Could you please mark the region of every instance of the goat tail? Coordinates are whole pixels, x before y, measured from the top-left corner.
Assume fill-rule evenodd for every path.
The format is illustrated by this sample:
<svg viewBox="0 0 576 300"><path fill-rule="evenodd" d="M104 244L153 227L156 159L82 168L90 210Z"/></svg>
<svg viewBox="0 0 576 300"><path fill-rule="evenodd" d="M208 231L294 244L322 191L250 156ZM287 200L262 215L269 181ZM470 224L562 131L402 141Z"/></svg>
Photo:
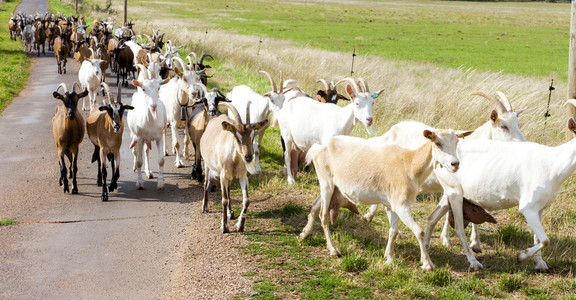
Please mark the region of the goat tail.
<svg viewBox="0 0 576 300"><path fill-rule="evenodd" d="M314 144L308 151L306 155L306 164L309 165L311 164L313 160L316 156L316 154L323 150L324 146L320 144Z"/></svg>

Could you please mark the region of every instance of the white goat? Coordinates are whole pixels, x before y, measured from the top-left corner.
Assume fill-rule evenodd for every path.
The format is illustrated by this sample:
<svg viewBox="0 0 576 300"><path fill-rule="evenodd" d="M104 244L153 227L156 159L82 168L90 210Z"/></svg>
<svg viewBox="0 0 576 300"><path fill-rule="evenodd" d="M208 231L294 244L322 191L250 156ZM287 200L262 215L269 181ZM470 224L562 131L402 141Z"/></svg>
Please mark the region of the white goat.
<svg viewBox="0 0 576 300"><path fill-rule="evenodd" d="M512 107L508 99L502 92L498 91L497 93L503 101L501 103L496 97L480 92L474 92L470 95L479 95L489 100L496 105L497 110L493 110L488 121L476 129L467 139L488 139L504 141L526 141L519 128L519 122L518 117L525 109L521 109L516 112ZM423 130L434 130L436 129L416 121L405 121L392 126L391 129L381 136L372 138L372 140L384 143L391 143L407 149L416 149L428 141L419 134ZM435 175L431 174L421 186L421 192L443 192L442 187ZM476 252L481 252L481 247L476 224L472 224L471 245L472 249ZM447 219L441 237L445 246L450 245L449 230L449 223ZM374 204L364 216L366 220L371 221L375 214L378 206Z"/></svg>
<svg viewBox="0 0 576 300"><path fill-rule="evenodd" d="M132 83L138 90L133 95L131 104L134 108L127 116L127 123L130 130L132 139L129 148L133 149L134 159L134 169L137 173L137 178L136 185L137 189L143 189L143 184L141 172L143 161L143 155L145 156L144 161L147 163L145 167L148 179L153 177L148 167L148 150L144 151L144 143L150 150L152 141L156 141L158 153L158 165L159 165L157 190L164 190L163 168L164 160L161 150L163 149L162 132L166 125L166 113L164 105L158 98L160 86L167 83L169 79L162 81L158 79L152 78L150 71L145 71L144 80L133 80Z"/></svg>
<svg viewBox="0 0 576 300"><path fill-rule="evenodd" d="M88 90L90 111L91 109L91 112L96 102L96 98L98 91L100 88L100 84L102 77L102 71L99 65L104 61L100 59L85 59L82 63L78 73L79 82L83 88ZM85 98L82 103L82 110L86 110L85 102Z"/></svg>
<svg viewBox="0 0 576 300"><path fill-rule="evenodd" d="M262 96L254 91L249 87L245 85L242 85L234 87L231 92L227 94L227 98L231 100L231 104L236 108L244 123L246 120L246 103L251 102L250 109L250 115L253 122L258 122L266 119L270 119L272 112L276 113L282 108L285 97L282 90L278 91L276 84L270 74L265 71L259 71L267 76L273 89L272 91L266 93ZM254 137L254 156L257 173L261 173L261 168L259 164L259 148L266 129L274 122L270 122L256 133L258 138ZM233 119L235 118L231 111L228 111L228 116ZM281 74L281 83L283 79Z"/></svg>
<svg viewBox="0 0 576 300"><path fill-rule="evenodd" d="M187 132L186 123L186 112L189 101L195 98L200 94L201 88L198 87L199 83L199 76L193 71L188 69L182 58L174 58L180 61L181 67L183 67L182 73L177 67L173 68L177 76L170 80L168 84L164 85L160 88L159 96L166 108L167 118L167 122L170 126L172 137L172 149L175 154L175 164L177 168L183 167L183 161L180 155L180 144L178 141L178 135L177 131L179 127L183 126ZM187 133L184 136L184 152L185 156L189 155L188 146L189 142ZM164 129L164 155L168 155L166 137L168 129Z"/></svg>
<svg viewBox="0 0 576 300"><path fill-rule="evenodd" d="M520 262L532 256L536 264L535 269L539 271L548 271L548 267L541 255L541 250L547 247L550 241L545 233L541 222L544 209L550 206L562 187L562 183L576 171L576 138L565 144L555 147L526 142L506 142L487 140L476 140L462 141L458 147L457 154L461 162L459 173L451 174L440 168L434 170L444 189L444 196L440 203L430 216L426 232L426 245L428 245L435 224L447 211L449 202L454 216L455 230L464 248L471 269L475 270L483 267L475 258L469 247L464 233L462 207L463 198L488 210L499 210L517 206L534 233L534 246L519 252L517 257ZM568 125L569 129L576 134L576 123L570 118Z"/></svg>
<svg viewBox="0 0 576 300"><path fill-rule="evenodd" d="M385 253L388 263L393 263L393 244L398 232L398 218L412 230L418 240L421 253L422 269L429 270L433 268L433 264L424 245L424 232L413 219L410 213L410 207L415 203L419 187L432 171L435 165L440 165L450 172L457 172L459 165L458 159L455 154L458 138L470 133L457 134L451 130L439 130L435 132L424 130L423 134L429 141L416 150L407 150L395 145L384 144L356 137L338 136L329 139L322 145L316 144L308 150L307 161L313 161L318 177L321 194L313 203L307 224L299 237L303 239L311 233L315 216L321 211L320 217L330 255L342 256L333 244L329 229L329 208L332 202L342 203L350 201L356 204L382 204L390 208L390 226L388 242Z"/></svg>
<svg viewBox="0 0 576 300"><path fill-rule="evenodd" d="M207 211L208 189L218 180L220 180L222 195L222 202L223 208L221 229L223 234L229 232L228 221L228 217L232 218L230 203L230 184L233 179L239 178L243 196L243 207L237 225L237 230L241 232L244 230L245 218L249 204L248 193L248 181L247 172L254 173L253 154L253 137L254 131L259 130L268 123L268 119L255 123L250 123L250 119L249 106L247 109L246 123L234 121L224 114L210 120L200 141L201 148L200 149L202 157L204 161L206 178L204 182L204 193L202 209L203 213ZM237 120L241 119L234 107L224 101L219 104L224 105L234 113Z"/></svg>
<svg viewBox="0 0 576 300"><path fill-rule="evenodd" d="M22 34L22 39L24 42L25 53L30 53L32 50L32 45L34 34L34 32L32 26L33 25L27 24L22 31L21 36Z"/></svg>
<svg viewBox="0 0 576 300"><path fill-rule="evenodd" d="M352 78L346 78L337 82L335 86L343 82L349 82L345 89L352 99L351 104L344 107L322 103L305 96L298 96L286 102L282 109L275 114L281 131L281 135L285 143L284 158L288 176L288 183L293 185L294 181L293 173L291 169L291 151L293 144L302 151L307 151L313 144L318 143L324 144L330 138L337 135L349 135L358 119L370 132L373 120L372 111L374 99L382 93L383 89L374 94L370 93L367 83L361 77L357 80L362 86L362 90Z"/></svg>

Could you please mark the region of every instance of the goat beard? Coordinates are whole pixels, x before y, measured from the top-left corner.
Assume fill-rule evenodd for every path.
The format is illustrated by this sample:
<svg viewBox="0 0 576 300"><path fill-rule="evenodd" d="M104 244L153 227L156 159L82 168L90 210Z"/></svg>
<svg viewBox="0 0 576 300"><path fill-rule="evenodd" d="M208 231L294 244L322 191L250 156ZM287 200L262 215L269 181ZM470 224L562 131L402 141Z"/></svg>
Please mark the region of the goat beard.
<svg viewBox="0 0 576 300"><path fill-rule="evenodd" d="M481 224L485 222L496 224L497 222L495 218L483 208L470 202L470 201L464 198L463 200L462 213L463 213L464 227L466 227L471 222L475 224ZM448 218L450 226L454 229L454 218L452 209L449 203L449 213Z"/></svg>

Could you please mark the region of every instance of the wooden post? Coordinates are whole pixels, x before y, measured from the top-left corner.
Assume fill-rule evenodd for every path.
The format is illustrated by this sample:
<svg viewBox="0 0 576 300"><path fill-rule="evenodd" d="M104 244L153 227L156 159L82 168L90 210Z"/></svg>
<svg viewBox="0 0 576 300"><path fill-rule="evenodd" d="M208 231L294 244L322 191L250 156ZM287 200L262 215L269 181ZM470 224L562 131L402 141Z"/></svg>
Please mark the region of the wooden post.
<svg viewBox="0 0 576 300"><path fill-rule="evenodd" d="M576 99L576 2L573 0L571 2L571 13L570 34L569 59L568 80L567 99ZM567 114L568 118L572 117L576 119L576 109L572 105L568 105ZM567 130L566 135L566 140L572 140L572 133Z"/></svg>
<svg viewBox="0 0 576 300"><path fill-rule="evenodd" d="M124 25L127 25L127 0L124 0Z"/></svg>
<svg viewBox="0 0 576 300"><path fill-rule="evenodd" d="M75 0L75 14L78 15L78 0Z"/></svg>

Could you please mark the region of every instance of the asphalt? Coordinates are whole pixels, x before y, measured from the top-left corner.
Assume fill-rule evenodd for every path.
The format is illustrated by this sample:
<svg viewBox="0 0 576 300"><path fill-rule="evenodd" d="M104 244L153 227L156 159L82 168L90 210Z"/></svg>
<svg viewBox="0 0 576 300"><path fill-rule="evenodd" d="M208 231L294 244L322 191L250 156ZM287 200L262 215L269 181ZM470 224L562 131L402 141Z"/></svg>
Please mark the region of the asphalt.
<svg viewBox="0 0 576 300"><path fill-rule="evenodd" d="M62 81L70 87L77 78L77 61L68 57L68 75L58 75L54 53L47 51L46 56L36 57L36 52L32 53L31 76L26 87L0 116L0 219L15 219L20 225L0 227L0 299L150 299L165 298L170 294L172 275L186 241L185 227L190 221L190 204L200 199L200 186L189 179L190 166L178 169L174 167L174 156L166 157L165 170L166 191L156 191L156 179L145 180L144 190L135 190L136 174L132 172L133 155L128 148L129 134L126 126L121 154L119 188L110 194L109 202L100 201L101 188L96 185L97 165L89 163L94 148L86 136L80 147L78 180L79 195L64 194L58 183L59 169L51 122L55 107L60 102L52 97L52 93ZM48 1L24 0L18 10L26 13L45 12ZM130 103L134 88L123 88L123 103ZM112 92L116 91L115 78L107 71ZM152 151L151 167L155 171L156 152ZM89 112L82 112L86 119Z"/></svg>

